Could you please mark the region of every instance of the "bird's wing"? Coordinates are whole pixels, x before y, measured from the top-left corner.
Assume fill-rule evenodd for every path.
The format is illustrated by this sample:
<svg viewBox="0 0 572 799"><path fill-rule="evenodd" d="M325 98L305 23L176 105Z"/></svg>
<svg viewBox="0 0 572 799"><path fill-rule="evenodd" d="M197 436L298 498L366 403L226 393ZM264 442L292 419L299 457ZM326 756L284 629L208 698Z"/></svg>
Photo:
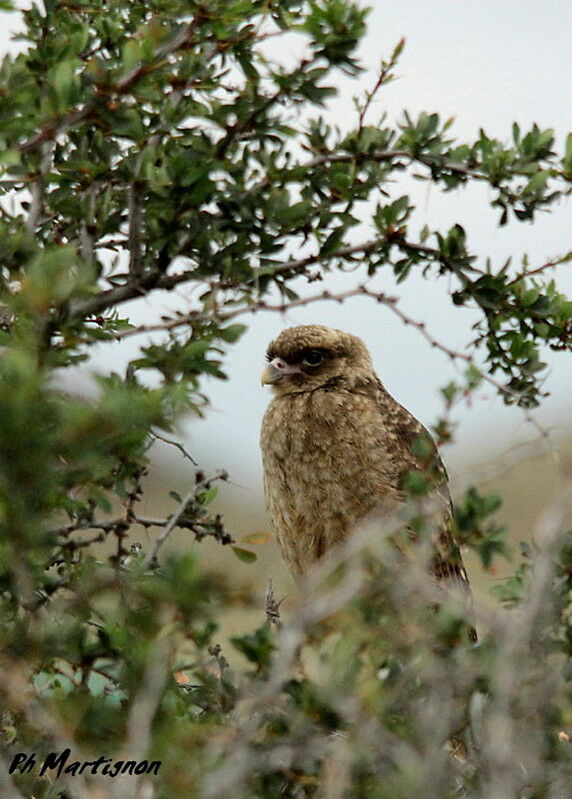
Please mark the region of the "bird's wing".
<svg viewBox="0 0 572 799"><path fill-rule="evenodd" d="M380 382L376 386L376 402L384 419L387 432L388 444L392 449L396 470L397 488L405 493L407 487L408 475L417 475L431 483L430 497L438 500L440 520L435 535L433 560L430 568L436 579L459 585L470 592L469 581L458 546L452 534L453 509L449 491L447 473L432 437L425 427L390 395Z"/></svg>

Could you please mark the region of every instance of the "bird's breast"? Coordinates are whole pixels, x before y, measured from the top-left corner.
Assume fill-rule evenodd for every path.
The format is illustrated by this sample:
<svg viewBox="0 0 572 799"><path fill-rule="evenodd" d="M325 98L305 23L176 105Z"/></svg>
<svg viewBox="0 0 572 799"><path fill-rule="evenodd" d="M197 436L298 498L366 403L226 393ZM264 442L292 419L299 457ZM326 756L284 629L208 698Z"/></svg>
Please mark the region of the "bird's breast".
<svg viewBox="0 0 572 799"><path fill-rule="evenodd" d="M263 419L261 438L267 505L284 555L294 570L301 571L333 544L343 539L359 519L370 510L384 493L394 491L393 465L383 446L384 430L378 408L367 397L341 392L316 391L274 398Z"/></svg>

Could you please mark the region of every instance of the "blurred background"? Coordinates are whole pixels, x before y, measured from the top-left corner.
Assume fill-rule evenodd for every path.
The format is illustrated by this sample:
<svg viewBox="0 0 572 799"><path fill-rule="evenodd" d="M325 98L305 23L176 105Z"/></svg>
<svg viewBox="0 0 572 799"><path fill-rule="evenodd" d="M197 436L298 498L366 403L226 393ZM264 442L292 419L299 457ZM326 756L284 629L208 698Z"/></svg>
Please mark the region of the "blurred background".
<svg viewBox="0 0 572 799"><path fill-rule="evenodd" d="M407 43L396 71L397 79L381 91L369 112L372 125L385 113L392 126L406 108L413 118L421 111L438 112L442 119L456 118L450 134L458 140L472 142L482 127L489 136L508 142L515 120L524 132L535 122L542 128L554 128L559 149L572 128L570 31L572 27L572 4L567 0L514 0L461 3L455 0L372 1L368 34L358 54L364 69L357 81L340 77L339 94L321 111L326 121L343 129L354 127L357 116L352 99L373 87L381 58L387 58L403 36ZM249 325L246 333L228 352L224 367L228 381L209 379L202 386L211 403L203 418L186 419L171 436L187 448L205 472L224 467L230 474L230 482L221 486L214 507L224 514L226 526L236 538L270 528L263 504L258 429L269 396L259 380L267 344L283 327L315 322L341 328L362 337L370 350L379 376L391 393L429 428L444 410L439 389L458 376L454 363L386 309L361 296L341 304L320 302L282 314L262 313L240 320ZM572 470L572 366L569 354L546 351L545 389L551 395L528 417L518 408L504 406L492 387L484 383L471 405L454 407L455 441L442 451L456 495L473 485L501 494L505 501L497 518L508 525L514 561L485 576L477 563L468 562L476 592L486 597L491 584L513 569L519 557L519 541L532 538L539 518ZM422 228L447 230L456 222L466 228L468 249L477 254L481 269L488 257L497 268L510 256L517 270L526 254L531 269L572 250L571 203L566 199L532 224L512 222L501 229L486 188L476 185L446 194L425 182L406 178L388 189L393 199L407 192L416 207L411 228L412 238ZM263 620L266 580L272 575L278 597L296 594L273 542L254 547L259 561L248 565L214 542L193 543L188 533L180 531L171 539L170 548L193 549L209 568L224 574L232 581L235 610L229 612L224 632L239 633L257 613ZM400 297L400 307L412 318L426 323L434 338L462 353L472 338L476 313L451 305L448 279L413 276L397 288L392 274L381 272L374 279L374 288ZM167 493L173 488L184 495L194 478L194 469L176 448L159 442L153 449L143 514L171 513L174 505ZM88 363L61 379L65 388L90 395L90 374L112 370L123 375L125 365L149 339L135 337L118 344L102 344ZM189 287L122 306L120 314L136 322L148 322L176 308L187 309L197 291ZM3 14L0 42L1 52L16 52L23 44L9 40L18 27L18 14ZM364 278L358 274L330 274L317 288L341 291ZM560 290L572 296L572 262L559 267L554 277ZM293 38L291 52L269 53L276 60L296 59L303 51L304 40ZM356 232L356 242L371 233L366 218L362 230ZM300 293L315 293L317 287L299 284ZM293 122L302 128L303 118Z"/></svg>

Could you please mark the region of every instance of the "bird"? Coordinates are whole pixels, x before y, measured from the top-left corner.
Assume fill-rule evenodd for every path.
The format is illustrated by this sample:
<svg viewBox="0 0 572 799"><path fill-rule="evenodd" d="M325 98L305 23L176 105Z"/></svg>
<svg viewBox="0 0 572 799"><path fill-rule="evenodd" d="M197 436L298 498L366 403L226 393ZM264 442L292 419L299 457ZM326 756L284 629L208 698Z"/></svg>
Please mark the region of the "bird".
<svg viewBox="0 0 572 799"><path fill-rule="evenodd" d="M304 575L334 547L344 541L363 520L383 518L396 513L406 505L408 487L412 480L428 482L428 491L438 511L431 544L430 573L440 583L459 587L470 596L469 580L452 529L453 512L446 471L433 439L425 427L388 392L375 372L369 351L361 338L344 331L316 324L286 328L270 343L266 353L267 364L260 381L272 388L273 397L263 416L260 439L266 503L282 555L294 575ZM476 641L474 629L469 636Z"/></svg>

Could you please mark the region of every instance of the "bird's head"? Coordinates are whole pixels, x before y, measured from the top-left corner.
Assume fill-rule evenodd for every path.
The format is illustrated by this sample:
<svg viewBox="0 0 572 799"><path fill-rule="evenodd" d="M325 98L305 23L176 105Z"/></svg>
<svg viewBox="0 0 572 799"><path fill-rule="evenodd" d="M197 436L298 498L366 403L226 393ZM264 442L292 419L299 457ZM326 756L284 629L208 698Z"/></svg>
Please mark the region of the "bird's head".
<svg viewBox="0 0 572 799"><path fill-rule="evenodd" d="M262 384L271 384L276 395L282 395L314 390L329 383L352 387L363 381L374 377L372 362L368 350L361 339L346 332L320 325L304 325L285 329L269 344L266 355L268 364L262 375Z"/></svg>

